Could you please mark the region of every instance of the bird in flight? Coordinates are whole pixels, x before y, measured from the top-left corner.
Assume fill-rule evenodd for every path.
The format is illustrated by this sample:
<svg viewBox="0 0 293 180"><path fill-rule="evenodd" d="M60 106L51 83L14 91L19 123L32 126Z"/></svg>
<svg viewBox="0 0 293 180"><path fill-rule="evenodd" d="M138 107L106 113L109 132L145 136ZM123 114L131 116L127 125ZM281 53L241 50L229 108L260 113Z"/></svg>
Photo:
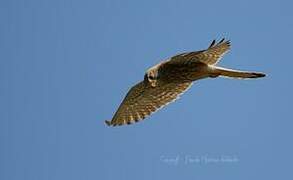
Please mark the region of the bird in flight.
<svg viewBox="0 0 293 180"><path fill-rule="evenodd" d="M131 124L142 120L156 111L177 99L182 94L191 86L194 81L206 78L227 77L231 78L244 79L265 77L265 74L257 72L250 72L230 69L217 66L216 65L223 56L230 48L230 41L226 41L224 38L217 43L214 39L207 49L193 52L181 53L161 62L147 70L142 81L133 86L129 91L111 120L107 120L105 121L107 125L112 126Z"/></svg>

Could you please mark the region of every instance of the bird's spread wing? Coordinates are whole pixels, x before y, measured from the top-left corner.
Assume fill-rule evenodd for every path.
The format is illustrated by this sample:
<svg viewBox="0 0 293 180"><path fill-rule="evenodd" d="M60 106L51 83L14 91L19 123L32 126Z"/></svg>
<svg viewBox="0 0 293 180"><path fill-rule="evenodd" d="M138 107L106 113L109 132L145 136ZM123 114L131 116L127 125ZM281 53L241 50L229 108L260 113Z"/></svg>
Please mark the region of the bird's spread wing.
<svg viewBox="0 0 293 180"><path fill-rule="evenodd" d="M175 100L191 86L192 82L180 83L181 84L175 83L164 83L157 86L155 88L145 85L144 82L140 82L130 89L130 90L121 104L111 121L106 121L107 124L111 126L130 124L142 120L148 116L162 107Z"/></svg>
<svg viewBox="0 0 293 180"><path fill-rule="evenodd" d="M171 58L170 62L173 61L174 61L174 63L181 61L191 62L198 62L198 61L211 65L215 65L230 48L231 44L230 45L230 41L225 41L225 39L221 39L217 44L215 40L211 43L208 49L199 51L183 53L175 56L172 58Z"/></svg>

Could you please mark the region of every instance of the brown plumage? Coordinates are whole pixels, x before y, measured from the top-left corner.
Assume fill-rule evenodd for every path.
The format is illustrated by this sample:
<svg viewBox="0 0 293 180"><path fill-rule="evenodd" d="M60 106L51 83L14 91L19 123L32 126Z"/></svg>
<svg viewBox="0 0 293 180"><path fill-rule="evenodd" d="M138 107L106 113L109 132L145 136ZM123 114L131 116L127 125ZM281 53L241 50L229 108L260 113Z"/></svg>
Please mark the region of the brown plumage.
<svg viewBox="0 0 293 180"><path fill-rule="evenodd" d="M176 55L169 59L158 64L147 70L143 80L131 88L122 102L111 121L105 121L107 125L112 126L130 124L144 119L151 114L169 103L175 100L191 86L193 81L209 77L214 78L220 76L245 79L246 78L257 78L266 76L262 73L248 72L228 69L215 66L222 57L230 48L230 41L226 41L223 39L217 43L214 39L208 49L199 51L184 53Z"/></svg>

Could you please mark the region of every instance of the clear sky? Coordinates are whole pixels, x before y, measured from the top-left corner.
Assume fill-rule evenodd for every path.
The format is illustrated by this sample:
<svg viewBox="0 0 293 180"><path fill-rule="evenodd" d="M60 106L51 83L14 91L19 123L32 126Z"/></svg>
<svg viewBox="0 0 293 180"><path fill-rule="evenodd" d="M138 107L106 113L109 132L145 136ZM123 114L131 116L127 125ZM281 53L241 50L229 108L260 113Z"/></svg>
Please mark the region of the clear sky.
<svg viewBox="0 0 293 180"><path fill-rule="evenodd" d="M164 1L150 0L146 1L76 0L1 0L0 5L0 79L1 83L0 94L0 180L127 180L198 179L202 180L213 179L233 180L262 179L292 179L292 163L293 159L292 130L293 122L292 111L293 91L292 78L293 4L291 0L267 1L246 0L242 1L229 0L213 1ZM131 86L142 79L146 69L166 58L178 53L206 48L213 39L219 39L223 37L230 39L232 43L232 49L222 60L220 64L225 67L265 72L268 76L262 79L244 81L218 78L199 81L175 103L171 104L144 121L131 126L112 128L105 125L104 120L110 119L128 90Z"/></svg>

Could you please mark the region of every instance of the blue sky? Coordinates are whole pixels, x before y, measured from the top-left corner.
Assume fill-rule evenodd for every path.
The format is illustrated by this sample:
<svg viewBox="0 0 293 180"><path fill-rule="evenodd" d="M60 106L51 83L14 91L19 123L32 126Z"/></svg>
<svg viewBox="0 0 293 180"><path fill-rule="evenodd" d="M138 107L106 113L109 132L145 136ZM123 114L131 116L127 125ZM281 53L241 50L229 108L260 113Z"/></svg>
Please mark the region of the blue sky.
<svg viewBox="0 0 293 180"><path fill-rule="evenodd" d="M43 180L142 179L224 179L228 180L261 179L292 179L293 146L292 141L292 64L293 18L292 1L257 1L253 0L239 1L228 0L218 1L150 1L62 0L11 0L0 2L0 69L1 91L0 136L0 180ZM198 81L181 99L158 112L143 122L130 126L111 128L105 126L104 120L110 119L126 93L132 85L143 78L145 70L160 61L180 52L205 49L211 41L223 37L230 39L232 43L232 49L220 63L224 67L265 72L268 76L262 79L244 81L218 78Z"/></svg>

